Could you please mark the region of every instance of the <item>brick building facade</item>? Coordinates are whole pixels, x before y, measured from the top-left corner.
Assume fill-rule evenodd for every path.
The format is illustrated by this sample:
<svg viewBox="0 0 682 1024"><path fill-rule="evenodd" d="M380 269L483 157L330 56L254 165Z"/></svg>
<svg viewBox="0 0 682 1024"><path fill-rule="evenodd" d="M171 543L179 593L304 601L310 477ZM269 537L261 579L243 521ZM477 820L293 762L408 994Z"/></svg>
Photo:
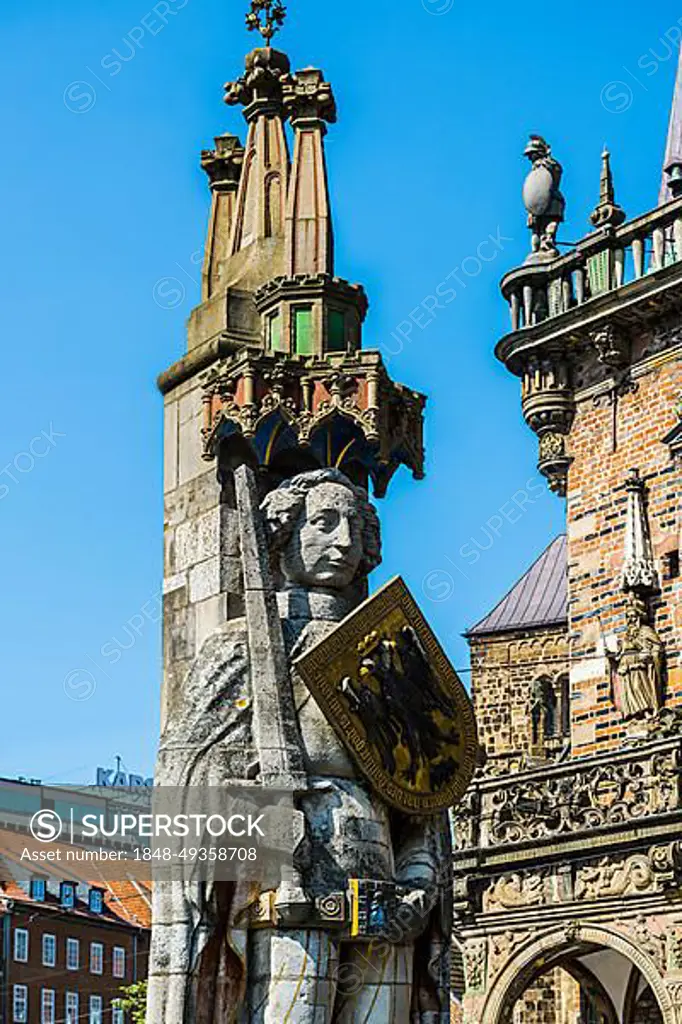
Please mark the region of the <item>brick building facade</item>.
<svg viewBox="0 0 682 1024"><path fill-rule="evenodd" d="M85 787L71 789L0 778L0 1024L130 1024L129 1016L113 1004L124 988L147 978L151 919L151 884L132 862L101 859L99 848L81 835L76 816L73 842L69 842L68 816L89 812L102 814L110 827L115 812L134 809L139 791ZM56 815L57 806L62 826L52 839L38 840L33 824L36 813ZM116 840L111 840L107 853L124 849Z"/></svg>
<svg viewBox="0 0 682 1024"><path fill-rule="evenodd" d="M670 126L660 205L630 221L616 202L609 155L603 153L600 200L590 219L595 229L563 256L553 241L564 211L560 168L544 140L534 135L525 152L533 164L524 193L534 238L527 262L506 274L501 287L510 307L512 331L498 342L497 355L520 380L524 418L539 438L539 468L566 506L566 537L557 539L493 612L470 631L473 693L487 760L455 818L456 940L465 974L462 998L464 1024L680 1024L682 1017L682 698L680 569L682 409L682 64Z"/></svg>
<svg viewBox="0 0 682 1024"><path fill-rule="evenodd" d="M4 883L0 885L0 926L2 937L0 968L0 1023L5 1024L125 1024L125 1014L111 1005L121 994L121 988L146 978L149 941L150 895L148 888L138 883L100 883L95 887L82 882L39 879L31 883Z"/></svg>

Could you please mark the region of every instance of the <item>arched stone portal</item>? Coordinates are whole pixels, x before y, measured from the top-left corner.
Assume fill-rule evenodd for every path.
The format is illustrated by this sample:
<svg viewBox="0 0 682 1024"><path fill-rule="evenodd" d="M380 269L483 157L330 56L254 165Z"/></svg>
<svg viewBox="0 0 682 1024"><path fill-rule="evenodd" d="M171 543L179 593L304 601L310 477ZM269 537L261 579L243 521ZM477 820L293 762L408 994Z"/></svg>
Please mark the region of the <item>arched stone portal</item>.
<svg viewBox="0 0 682 1024"><path fill-rule="evenodd" d="M514 1007L518 999L534 980L557 965L570 970L571 961L576 963L578 971L587 969L609 994L618 1018L617 1024L637 1024L632 1018L632 979L639 975L642 980L642 991L651 993L650 1001L654 1010L659 1007L661 1024L682 1024L682 1019L653 960L621 933L600 926L572 924L566 927L545 932L520 946L490 987L485 1000L480 1024L512 1024Z"/></svg>

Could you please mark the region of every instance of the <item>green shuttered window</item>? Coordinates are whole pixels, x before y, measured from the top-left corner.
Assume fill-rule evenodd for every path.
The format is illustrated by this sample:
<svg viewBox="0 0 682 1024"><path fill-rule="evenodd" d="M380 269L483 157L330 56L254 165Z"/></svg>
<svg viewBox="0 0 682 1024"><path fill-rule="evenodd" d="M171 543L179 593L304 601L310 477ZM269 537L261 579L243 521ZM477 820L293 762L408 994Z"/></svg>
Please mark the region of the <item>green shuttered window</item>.
<svg viewBox="0 0 682 1024"><path fill-rule="evenodd" d="M312 307L300 307L294 310L294 353L302 355L309 355L313 354L313 334Z"/></svg>
<svg viewBox="0 0 682 1024"><path fill-rule="evenodd" d="M330 310L328 318L328 350L331 352L342 352L346 350L347 346L346 342L345 315L343 312L336 310Z"/></svg>

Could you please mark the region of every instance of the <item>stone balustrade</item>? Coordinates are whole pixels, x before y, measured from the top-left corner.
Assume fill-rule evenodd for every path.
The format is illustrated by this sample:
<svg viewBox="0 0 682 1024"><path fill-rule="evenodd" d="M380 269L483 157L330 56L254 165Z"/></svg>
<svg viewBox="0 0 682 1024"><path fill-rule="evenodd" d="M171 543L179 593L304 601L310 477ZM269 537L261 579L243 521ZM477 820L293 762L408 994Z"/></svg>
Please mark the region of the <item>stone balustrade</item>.
<svg viewBox="0 0 682 1024"><path fill-rule="evenodd" d="M628 222L618 228L606 228L587 235L571 252L545 263L529 263L513 270L504 277L501 285L503 294L509 304L512 332L537 325L545 320L557 317L602 295L632 284L673 264L682 262L682 200L676 200Z"/></svg>

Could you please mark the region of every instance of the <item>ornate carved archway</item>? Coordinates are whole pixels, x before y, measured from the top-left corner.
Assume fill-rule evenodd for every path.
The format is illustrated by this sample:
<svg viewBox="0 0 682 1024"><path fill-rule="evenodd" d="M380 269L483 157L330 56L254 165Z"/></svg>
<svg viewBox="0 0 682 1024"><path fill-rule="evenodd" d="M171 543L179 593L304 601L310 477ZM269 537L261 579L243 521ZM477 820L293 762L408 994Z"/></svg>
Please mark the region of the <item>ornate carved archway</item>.
<svg viewBox="0 0 682 1024"><path fill-rule="evenodd" d="M609 949L619 953L637 968L648 983L659 1005L664 1024L680 1024L680 1019L665 984L653 960L624 935L611 929L593 925L575 924L545 932L520 946L502 971L496 978L487 995L480 1024L509 1024L515 1001L540 969L546 970L569 955L579 955L587 950Z"/></svg>

